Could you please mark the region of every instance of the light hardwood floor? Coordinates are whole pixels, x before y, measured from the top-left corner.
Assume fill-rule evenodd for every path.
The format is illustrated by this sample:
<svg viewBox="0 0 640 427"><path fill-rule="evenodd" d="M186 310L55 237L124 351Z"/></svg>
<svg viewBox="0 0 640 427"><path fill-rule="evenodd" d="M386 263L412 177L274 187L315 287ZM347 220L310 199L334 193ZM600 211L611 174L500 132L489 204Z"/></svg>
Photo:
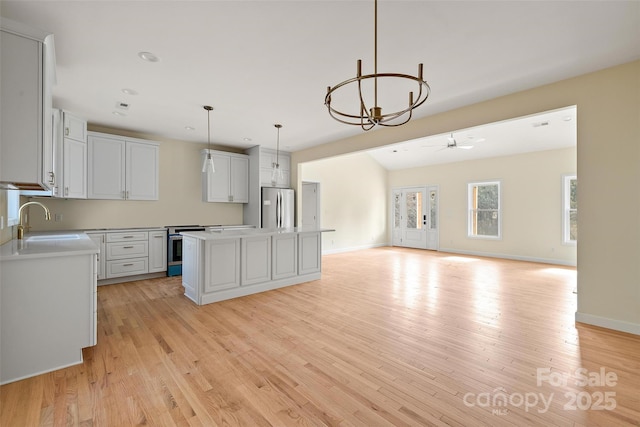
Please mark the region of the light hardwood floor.
<svg viewBox="0 0 640 427"><path fill-rule="evenodd" d="M0 387L1 426L76 425L86 426L173 425L214 426L276 426L333 425L356 426L482 426L524 425L599 426L640 425L640 337L574 323L576 269L541 264L471 257L399 248L380 248L323 257L322 280L200 307L183 297L180 276L99 287L98 345L84 351L84 364ZM594 380L601 368L610 373L609 384L576 385L586 373Z"/></svg>

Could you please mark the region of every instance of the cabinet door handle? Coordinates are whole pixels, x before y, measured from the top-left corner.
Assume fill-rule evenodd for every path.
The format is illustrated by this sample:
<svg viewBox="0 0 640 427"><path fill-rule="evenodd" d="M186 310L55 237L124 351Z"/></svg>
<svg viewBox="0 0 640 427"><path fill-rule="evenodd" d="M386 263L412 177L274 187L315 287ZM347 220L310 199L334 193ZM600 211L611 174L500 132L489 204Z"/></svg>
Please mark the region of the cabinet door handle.
<svg viewBox="0 0 640 427"><path fill-rule="evenodd" d="M132 249L135 247L133 246L127 246L123 247L123 249Z"/></svg>
<svg viewBox="0 0 640 427"><path fill-rule="evenodd" d="M129 264L124 264L122 265L126 267L129 266L133 266L133 264L131 263L127 263Z"/></svg>
<svg viewBox="0 0 640 427"><path fill-rule="evenodd" d="M68 136L69 134L69 129L67 126L65 129L65 136Z"/></svg>
<svg viewBox="0 0 640 427"><path fill-rule="evenodd" d="M153 237L155 238L159 238L163 239L165 237L161 235L157 235Z"/></svg>
<svg viewBox="0 0 640 427"><path fill-rule="evenodd" d="M55 185L55 173L52 171L50 171L49 174L50 179L49 180L49 184L54 185Z"/></svg>
<svg viewBox="0 0 640 427"><path fill-rule="evenodd" d="M67 188L66 186L64 192L65 194L63 195L68 196L69 190L68 186Z"/></svg>
<svg viewBox="0 0 640 427"><path fill-rule="evenodd" d="M124 236L121 238L126 239L134 238L134 236L132 235L126 235L128 236Z"/></svg>

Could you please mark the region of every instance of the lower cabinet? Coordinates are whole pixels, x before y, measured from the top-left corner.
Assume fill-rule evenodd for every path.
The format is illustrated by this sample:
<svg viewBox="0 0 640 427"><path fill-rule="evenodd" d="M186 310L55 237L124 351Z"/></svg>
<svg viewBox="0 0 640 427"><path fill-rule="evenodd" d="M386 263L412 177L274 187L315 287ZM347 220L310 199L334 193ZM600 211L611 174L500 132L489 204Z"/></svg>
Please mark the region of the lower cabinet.
<svg viewBox="0 0 640 427"><path fill-rule="evenodd" d="M167 251L168 239L166 230L159 231L150 231L149 234L148 246L149 250L149 273L159 272L163 272L167 271Z"/></svg>
<svg viewBox="0 0 640 427"><path fill-rule="evenodd" d="M153 273L167 272L167 229L132 229L124 231L106 231L94 232L88 231L87 234L101 250L98 256L98 280L111 279L106 283L114 283L120 281L126 281L129 277Z"/></svg>
<svg viewBox="0 0 640 427"><path fill-rule="evenodd" d="M321 270L321 234L317 232L311 232L307 233L301 233L298 235L299 243L299 267L298 274L308 274L322 271Z"/></svg>
<svg viewBox="0 0 640 427"><path fill-rule="evenodd" d="M0 304L2 331L0 346L0 385L83 362L82 348L95 345L97 340L96 254L71 254L69 255L1 261L2 296Z"/></svg>
<svg viewBox="0 0 640 427"><path fill-rule="evenodd" d="M205 258L204 291L205 293L232 288L240 286L240 238L217 240L211 240L206 242Z"/></svg>
<svg viewBox="0 0 640 427"><path fill-rule="evenodd" d="M298 252L297 248L298 244L298 235L294 234L286 234L282 235L274 235L272 238L272 277L274 280L292 277L297 275Z"/></svg>
<svg viewBox="0 0 640 427"><path fill-rule="evenodd" d="M271 280L271 236L258 236L242 239L242 258L241 262L242 268L242 279L241 284L244 286L264 282Z"/></svg>

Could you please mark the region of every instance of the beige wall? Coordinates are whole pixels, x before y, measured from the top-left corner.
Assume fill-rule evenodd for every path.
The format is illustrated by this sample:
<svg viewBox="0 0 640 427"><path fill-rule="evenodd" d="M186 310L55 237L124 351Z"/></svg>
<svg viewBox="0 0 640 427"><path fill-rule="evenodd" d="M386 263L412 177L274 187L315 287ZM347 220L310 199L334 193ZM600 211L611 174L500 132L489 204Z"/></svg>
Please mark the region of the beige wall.
<svg viewBox="0 0 640 427"><path fill-rule="evenodd" d="M577 169L580 182L579 209L580 242L578 246L578 305L577 320L589 323L640 334L640 212L640 143L640 60L607 69L416 120L397 128L382 129L293 153L292 158L293 183L298 179L297 164L416 138L513 118L577 104Z"/></svg>
<svg viewBox="0 0 640 427"><path fill-rule="evenodd" d="M160 138L142 134L92 127L93 130L160 141L160 184L158 201L79 200L43 198L39 200L48 206L52 214L62 214L62 221L45 221L34 209L29 221L33 231L50 230L161 226L187 224L239 224L243 223L242 204L208 203L201 201L201 167L200 150L207 147L202 144L197 144Z"/></svg>
<svg viewBox="0 0 640 427"><path fill-rule="evenodd" d="M576 173L576 148L568 148L517 155L423 167L389 172L389 186L393 188L431 184L439 186L440 250L551 262L572 265L576 264L576 247L562 244L562 175ZM500 180L502 196L502 240L473 239L467 237L467 184L472 181Z"/></svg>
<svg viewBox="0 0 640 427"><path fill-rule="evenodd" d="M335 252L358 248L386 245L387 239L387 171L366 153L357 153L309 163L302 165L302 181L319 182L321 195L320 218L322 227L335 229L335 232L323 233L323 252Z"/></svg>

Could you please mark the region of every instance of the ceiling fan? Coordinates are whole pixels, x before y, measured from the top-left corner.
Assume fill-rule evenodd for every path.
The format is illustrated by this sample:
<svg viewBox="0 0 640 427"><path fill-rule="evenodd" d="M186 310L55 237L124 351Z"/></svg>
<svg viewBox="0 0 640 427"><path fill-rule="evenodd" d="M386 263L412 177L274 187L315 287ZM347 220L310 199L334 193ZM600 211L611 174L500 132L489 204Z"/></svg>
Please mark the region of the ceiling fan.
<svg viewBox="0 0 640 427"><path fill-rule="evenodd" d="M447 149L462 149L469 150L475 147L472 145L467 145L463 143L458 143L451 133L447 138L447 144L445 145L440 144L436 145L432 145L424 146L422 147L442 147L441 150ZM481 142L485 140L484 138L479 139L473 141L475 142Z"/></svg>

